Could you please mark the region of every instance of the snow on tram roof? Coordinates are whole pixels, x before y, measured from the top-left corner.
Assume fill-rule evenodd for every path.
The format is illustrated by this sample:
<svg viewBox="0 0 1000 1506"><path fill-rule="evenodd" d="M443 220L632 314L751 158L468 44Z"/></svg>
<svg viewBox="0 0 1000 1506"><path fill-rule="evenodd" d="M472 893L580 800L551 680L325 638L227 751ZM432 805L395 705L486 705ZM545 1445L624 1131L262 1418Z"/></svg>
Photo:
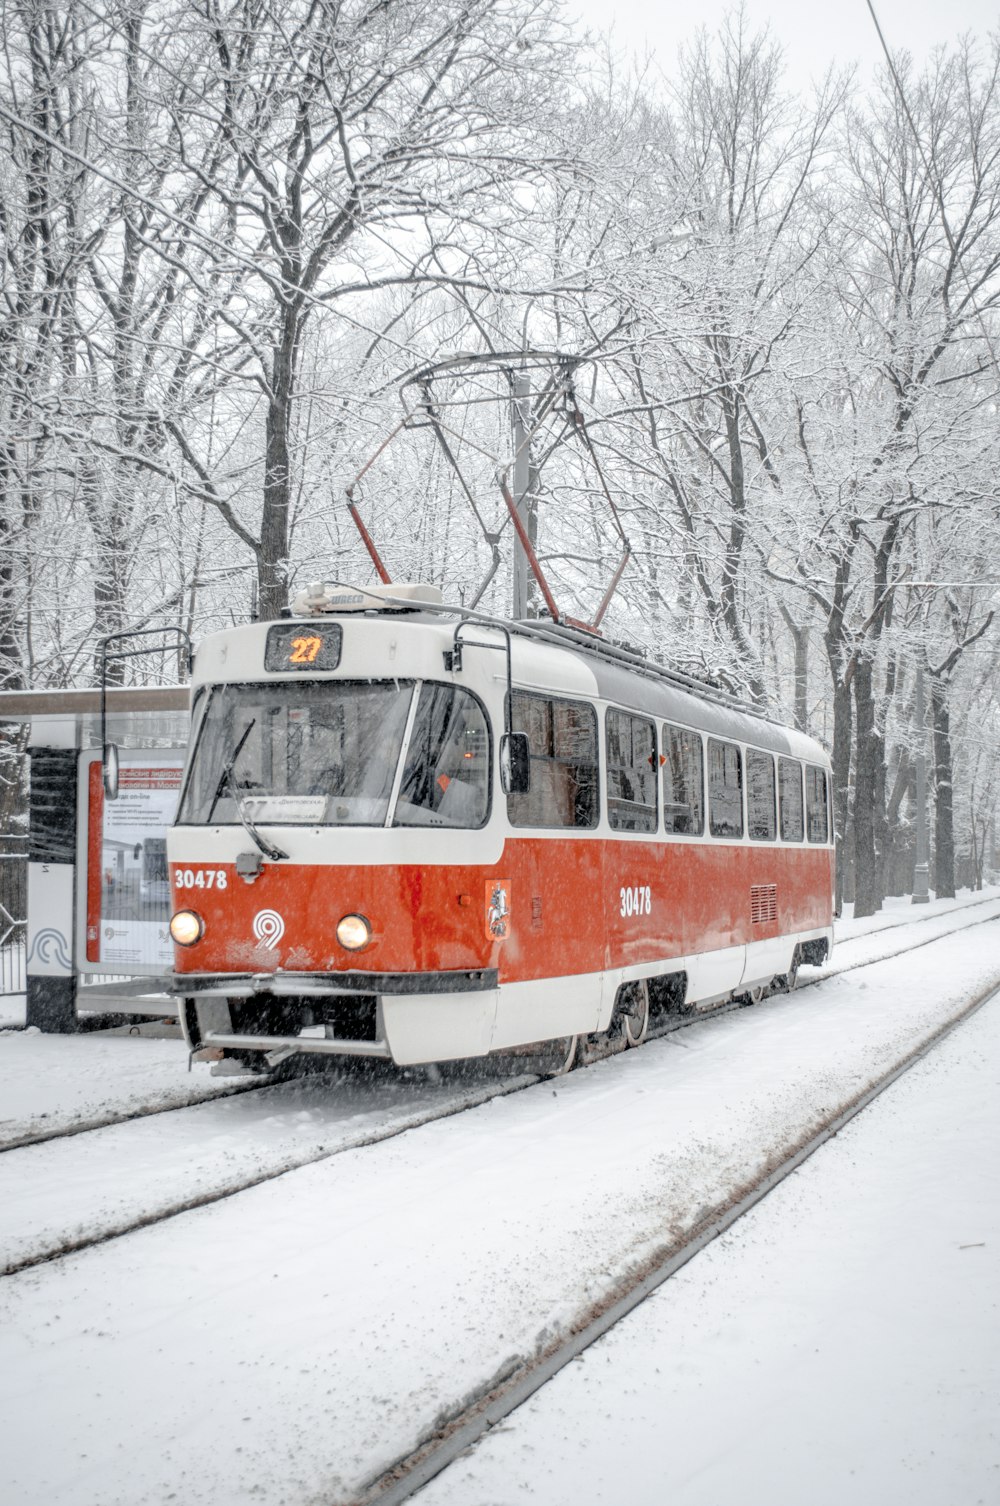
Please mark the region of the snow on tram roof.
<svg viewBox="0 0 1000 1506"><path fill-rule="evenodd" d="M545 623L541 641L583 661L593 672L599 698L664 720L689 726L721 738L752 744L767 751L804 758L827 766L830 758L819 742L806 734L773 721L705 682L704 686L692 677L680 675L663 666L584 634ZM510 624L514 632L522 632L542 624ZM554 641L557 634L566 636L564 644Z"/></svg>

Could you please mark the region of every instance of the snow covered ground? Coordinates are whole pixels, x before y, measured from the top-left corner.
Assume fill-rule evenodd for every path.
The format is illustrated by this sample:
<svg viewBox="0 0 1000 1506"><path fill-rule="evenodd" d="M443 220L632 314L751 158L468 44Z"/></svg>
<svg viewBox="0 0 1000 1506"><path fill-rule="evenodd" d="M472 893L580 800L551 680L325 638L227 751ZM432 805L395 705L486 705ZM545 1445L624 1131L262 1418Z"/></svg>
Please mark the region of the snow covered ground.
<svg viewBox="0 0 1000 1506"><path fill-rule="evenodd" d="M1000 1000L994 1000L895 1084L763 1201L416 1497L413 1506L512 1506L531 1499L548 1506L785 1506L994 1506L1000 1498L1000 1203L996 1158L1000 1139Z"/></svg>
<svg viewBox="0 0 1000 1506"><path fill-rule="evenodd" d="M1000 887L987 885L980 892L964 888L954 899L938 899L932 895L925 905L914 905L911 896L895 896L886 898L880 911L871 916L854 919L853 904L845 905L843 914L835 923L836 946L857 936L893 928L920 918L930 918L953 913L988 901L1000 895Z"/></svg>
<svg viewBox="0 0 1000 1506"><path fill-rule="evenodd" d="M0 1416L4 1417L7 1496L17 1502L84 1506L140 1506L144 1503L335 1503L352 1501L367 1478L415 1445L450 1408L584 1318L626 1278L811 1133L822 1115L860 1092L978 993L1000 983L1000 920L713 1021L709 1020L557 1082L544 1083L375 1145L349 1150L207 1207L0 1282ZM737 1289L716 1282L702 1316L706 1341L721 1325L737 1351L756 1319ZM718 1447L738 1454L748 1441L729 1415L714 1420ZM843 1278L839 1263L820 1254L814 1280L819 1293ZM57 1224L64 1197L54 1180L47 1222ZM880 1395L871 1434L878 1437L888 1402ZM488 1506L488 1495L463 1497L468 1506ZM535 1494L549 1506L545 1481Z"/></svg>
<svg viewBox="0 0 1000 1506"><path fill-rule="evenodd" d="M134 1037L124 1030L71 1036L43 1034L33 1027L29 1030L10 1030L0 1033L0 1149L27 1137L104 1124L129 1115L192 1103L233 1091L233 1080L211 1079L208 1066L197 1066L188 1074L187 1052L177 1027L166 1027L162 1038L155 1037L146 1026Z"/></svg>
<svg viewBox="0 0 1000 1506"><path fill-rule="evenodd" d="M385 1139L449 1112L457 1112L533 1078L485 1079L470 1072L464 1080L451 1076L432 1082L419 1072L400 1075L382 1066L366 1074L361 1063L351 1062L339 1074L327 1073L195 1105L188 1112L156 1114L57 1141L21 1147L0 1157L0 1272L77 1244L99 1238L286 1171L320 1157Z"/></svg>
<svg viewBox="0 0 1000 1506"><path fill-rule="evenodd" d="M0 995L0 1031L11 1029L21 1029L25 1023L25 994Z"/></svg>

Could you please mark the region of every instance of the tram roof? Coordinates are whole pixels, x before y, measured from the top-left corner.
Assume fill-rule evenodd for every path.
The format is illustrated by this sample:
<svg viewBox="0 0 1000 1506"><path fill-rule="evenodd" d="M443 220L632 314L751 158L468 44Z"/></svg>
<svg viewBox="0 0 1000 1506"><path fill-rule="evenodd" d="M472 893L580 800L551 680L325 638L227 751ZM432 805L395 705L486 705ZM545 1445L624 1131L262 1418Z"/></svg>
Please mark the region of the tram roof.
<svg viewBox="0 0 1000 1506"><path fill-rule="evenodd" d="M550 689L556 695L586 694L656 718L695 728L708 734L828 765L830 759L820 743L808 735L769 719L718 688L570 626L539 620L507 621L459 608L407 604L404 611L377 609L361 613L329 611L316 614L311 621L337 621L343 625L380 621L393 629L433 634L448 649L461 628L461 641L471 647L479 634L496 635L498 647L508 634L511 642L515 681L527 682L532 690ZM215 639L265 631L270 624L255 622L210 636Z"/></svg>
<svg viewBox="0 0 1000 1506"><path fill-rule="evenodd" d="M584 660L594 676L598 697L669 722L681 723L721 738L749 743L766 750L807 759L828 765L830 759L820 743L808 735L769 719L718 689L636 655L580 633L547 625L535 640ZM512 624L513 630L520 635L526 625ZM528 638L534 638L533 624L528 627Z"/></svg>

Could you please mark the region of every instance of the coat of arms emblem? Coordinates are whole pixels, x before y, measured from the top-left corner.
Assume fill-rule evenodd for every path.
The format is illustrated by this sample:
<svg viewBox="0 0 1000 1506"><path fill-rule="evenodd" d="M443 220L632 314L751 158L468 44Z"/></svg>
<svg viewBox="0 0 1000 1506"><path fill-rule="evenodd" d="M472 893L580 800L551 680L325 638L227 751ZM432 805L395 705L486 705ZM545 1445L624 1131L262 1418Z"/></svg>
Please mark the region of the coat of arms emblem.
<svg viewBox="0 0 1000 1506"><path fill-rule="evenodd" d="M510 881L506 879L494 879L486 883L486 929L487 937L492 940L503 940L508 936L510 920Z"/></svg>

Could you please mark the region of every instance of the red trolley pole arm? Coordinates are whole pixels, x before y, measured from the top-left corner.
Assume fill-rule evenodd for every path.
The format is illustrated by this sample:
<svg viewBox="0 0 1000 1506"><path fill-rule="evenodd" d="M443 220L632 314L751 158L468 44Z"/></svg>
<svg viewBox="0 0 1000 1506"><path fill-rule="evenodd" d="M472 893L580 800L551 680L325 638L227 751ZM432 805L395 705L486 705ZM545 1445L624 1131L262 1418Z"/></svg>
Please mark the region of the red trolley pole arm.
<svg viewBox="0 0 1000 1506"><path fill-rule="evenodd" d="M626 542L626 547L619 564L602 600L599 608L590 626L592 630L597 630L616 591L632 553L630 547Z"/></svg>
<svg viewBox="0 0 1000 1506"><path fill-rule="evenodd" d="M383 563L375 545L361 518L354 500L355 488L375 462L406 425L407 420L403 419L383 441L355 477L353 482L345 489L349 512L370 557L383 584L392 584L391 578Z"/></svg>
<svg viewBox="0 0 1000 1506"><path fill-rule="evenodd" d="M553 621L558 622L562 619L541 568L525 527L518 513L515 501L506 483L506 478L502 474L498 479L501 492L520 542L523 548L530 567L542 593Z"/></svg>
<svg viewBox="0 0 1000 1506"><path fill-rule="evenodd" d="M348 509L368 553L383 584L392 584L391 578L384 565L373 541L361 518L349 490L348 497Z"/></svg>

